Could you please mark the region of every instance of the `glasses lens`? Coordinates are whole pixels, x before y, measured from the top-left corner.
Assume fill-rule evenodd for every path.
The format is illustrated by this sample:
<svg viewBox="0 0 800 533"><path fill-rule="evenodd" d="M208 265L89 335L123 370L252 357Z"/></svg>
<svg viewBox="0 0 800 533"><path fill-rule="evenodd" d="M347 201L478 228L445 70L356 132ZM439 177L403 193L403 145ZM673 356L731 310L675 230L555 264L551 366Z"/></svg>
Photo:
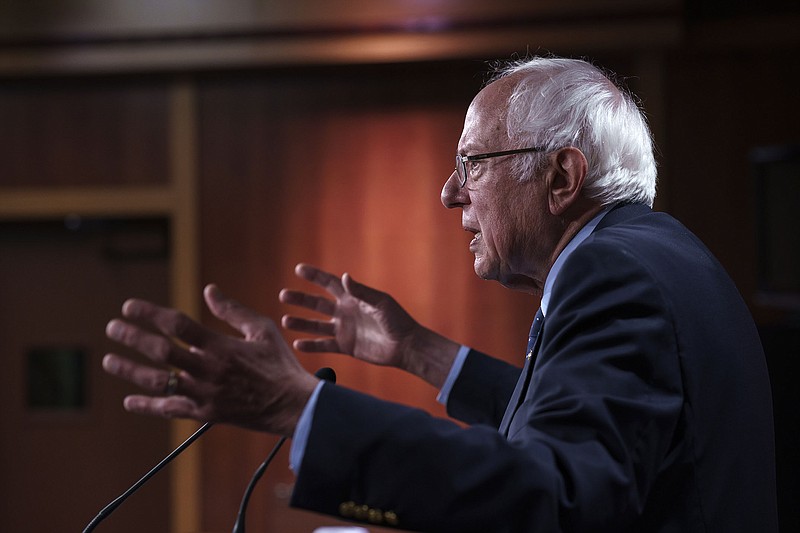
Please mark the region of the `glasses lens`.
<svg viewBox="0 0 800 533"><path fill-rule="evenodd" d="M459 180L459 186L462 187L466 184L466 169L464 159L460 154L457 154L455 158L456 162L456 169Z"/></svg>

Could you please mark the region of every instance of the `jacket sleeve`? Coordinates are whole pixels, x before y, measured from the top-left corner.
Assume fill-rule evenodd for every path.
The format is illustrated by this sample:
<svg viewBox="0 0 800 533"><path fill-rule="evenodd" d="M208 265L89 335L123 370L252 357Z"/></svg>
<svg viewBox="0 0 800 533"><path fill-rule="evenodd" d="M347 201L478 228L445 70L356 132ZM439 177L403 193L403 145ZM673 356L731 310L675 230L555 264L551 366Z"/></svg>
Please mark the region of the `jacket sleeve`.
<svg viewBox="0 0 800 533"><path fill-rule="evenodd" d="M304 460L299 469L292 505L352 519L411 530L447 532L489 531L530 532L625 530L640 512L663 456L667 453L682 405L681 381L671 310L653 277L629 254L609 246L581 246L566 262L554 289L554 303L545 321L532 385L510 427L508 441L490 425L476 424L465 428L414 409L381 401L337 386L325 385L321 392ZM467 407L467 416L494 424L501 409L496 404L485 413Z"/></svg>
<svg viewBox="0 0 800 533"><path fill-rule="evenodd" d="M474 350L470 350L450 393L446 407L448 415L469 424L485 424L497 428L500 424L520 373L519 368ZM524 356L521 352L520 359Z"/></svg>

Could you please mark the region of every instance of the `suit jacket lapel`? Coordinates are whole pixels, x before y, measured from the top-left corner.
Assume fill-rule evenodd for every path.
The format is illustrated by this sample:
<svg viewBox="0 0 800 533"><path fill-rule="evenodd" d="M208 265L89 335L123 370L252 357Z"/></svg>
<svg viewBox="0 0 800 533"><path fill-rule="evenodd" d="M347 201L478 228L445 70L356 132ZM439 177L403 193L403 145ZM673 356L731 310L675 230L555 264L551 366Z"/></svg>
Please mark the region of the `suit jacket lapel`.
<svg viewBox="0 0 800 533"><path fill-rule="evenodd" d="M535 361L539 348L541 335L540 335L544 320L545 319L540 308L533 322L531 328L524 365L511 398L505 412L499 428L500 433L506 436L512 419L525 397L529 386Z"/></svg>

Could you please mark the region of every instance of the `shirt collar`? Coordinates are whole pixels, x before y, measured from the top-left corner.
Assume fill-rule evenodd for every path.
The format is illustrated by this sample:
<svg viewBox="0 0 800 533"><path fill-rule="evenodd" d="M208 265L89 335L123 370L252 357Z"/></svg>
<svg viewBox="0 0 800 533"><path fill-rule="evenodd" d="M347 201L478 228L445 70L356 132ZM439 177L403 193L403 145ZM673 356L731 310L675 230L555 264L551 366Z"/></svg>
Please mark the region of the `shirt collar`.
<svg viewBox="0 0 800 533"><path fill-rule="evenodd" d="M540 305L543 315L546 317L553 285L564 263L569 256L594 230L600 221L611 209L613 205L607 206L578 231L578 232L561 252L551 268L545 281Z"/></svg>

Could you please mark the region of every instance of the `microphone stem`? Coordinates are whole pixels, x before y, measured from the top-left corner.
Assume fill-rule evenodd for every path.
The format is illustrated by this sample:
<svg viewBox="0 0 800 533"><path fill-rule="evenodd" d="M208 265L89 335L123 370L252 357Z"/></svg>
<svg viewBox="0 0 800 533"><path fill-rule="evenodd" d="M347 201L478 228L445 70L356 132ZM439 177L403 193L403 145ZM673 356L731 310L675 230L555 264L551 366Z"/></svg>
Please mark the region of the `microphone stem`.
<svg viewBox="0 0 800 533"><path fill-rule="evenodd" d="M232 533L245 533L246 512L249 500L256 484L263 474L281 447L288 438L284 436L276 443L268 456L255 472L248 485L242 499L235 523L233 527ZM319 369L315 372L315 376L320 379L334 384L336 381L336 375L332 368L324 367Z"/></svg>
<svg viewBox="0 0 800 533"><path fill-rule="evenodd" d="M246 512L250 497L258 481L263 475L268 466L287 439L288 438L284 436L277 442L268 456L258 468L251 479L243 496L237 518L232 531L234 533L245 533L245 522Z"/></svg>
<svg viewBox="0 0 800 533"><path fill-rule="evenodd" d="M214 424L208 422L204 424L179 446L168 455L131 487L101 510L98 514L86 527L82 533L88 533L94 530L100 522L110 514L130 496L135 492L154 475L170 462L186 448L191 444Z"/></svg>

